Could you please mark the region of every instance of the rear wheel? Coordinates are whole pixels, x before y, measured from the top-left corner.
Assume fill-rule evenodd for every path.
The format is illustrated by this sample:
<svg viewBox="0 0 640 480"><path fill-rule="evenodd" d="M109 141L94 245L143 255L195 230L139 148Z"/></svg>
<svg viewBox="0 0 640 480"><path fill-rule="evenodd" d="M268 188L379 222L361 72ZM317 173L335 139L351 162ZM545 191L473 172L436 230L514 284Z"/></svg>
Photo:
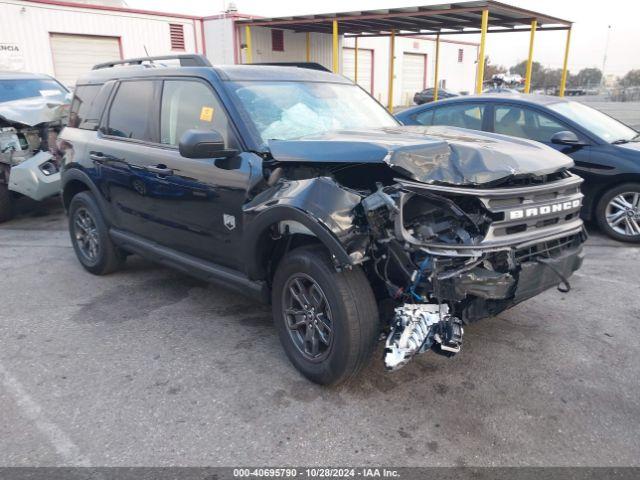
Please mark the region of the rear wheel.
<svg viewBox="0 0 640 480"><path fill-rule="evenodd" d="M0 183L0 223L7 221L11 219L13 215L13 200L11 191L8 190L8 185L4 183Z"/></svg>
<svg viewBox="0 0 640 480"><path fill-rule="evenodd" d="M617 240L628 242L640 242L640 183L627 183L614 188L606 192L600 200L596 209L596 219L601 229L608 235Z"/></svg>
<svg viewBox="0 0 640 480"><path fill-rule="evenodd" d="M90 192L85 191L79 193L72 198L69 209L69 230L73 246L78 259L85 269L94 274L99 275L110 273L122 267L126 257L115 245L109 235L107 225L101 213L94 197Z"/></svg>
<svg viewBox="0 0 640 480"><path fill-rule="evenodd" d="M274 278L272 294L273 314L281 342L287 355L296 368L311 381L325 385L341 383L354 377L369 360L379 332L379 322L377 306L373 293L364 272L357 266L352 271L336 272L326 253L317 246L294 249L282 259Z"/></svg>

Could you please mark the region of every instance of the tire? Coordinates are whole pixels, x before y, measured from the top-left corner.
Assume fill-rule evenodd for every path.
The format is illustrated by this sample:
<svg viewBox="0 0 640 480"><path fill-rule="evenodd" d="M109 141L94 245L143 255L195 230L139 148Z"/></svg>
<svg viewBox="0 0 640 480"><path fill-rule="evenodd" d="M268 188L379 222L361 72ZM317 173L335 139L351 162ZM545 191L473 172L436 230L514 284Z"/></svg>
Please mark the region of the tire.
<svg viewBox="0 0 640 480"><path fill-rule="evenodd" d="M620 241L638 243L640 242L640 183L627 183L618 186L606 191L598 203L595 213L595 219L602 231L610 237ZM628 208L624 208L624 204L628 204Z"/></svg>
<svg viewBox="0 0 640 480"><path fill-rule="evenodd" d="M8 185L4 183L0 183L0 224L9 220L13 217L14 209L12 194L8 189Z"/></svg>
<svg viewBox="0 0 640 480"><path fill-rule="evenodd" d="M334 385L349 381L368 363L380 331L378 309L372 290L363 270L359 267L340 273L336 271L323 248L313 245L296 249L287 254L279 264L273 280L272 297L273 316L282 345L289 359L302 374L313 382L324 385ZM313 356L313 340L305 341L308 328L317 336L318 356ZM309 299L308 305L318 311L304 310L304 306L295 299ZM290 315L291 309L306 313L307 317L302 314ZM299 329L290 328L290 324L301 324ZM315 319L317 326L310 326L311 319ZM329 324L331 333L325 328ZM320 312L324 303L324 312ZM306 288L304 292L300 285Z"/></svg>
<svg viewBox="0 0 640 480"><path fill-rule="evenodd" d="M109 235L107 225L92 193L84 191L75 195L70 202L69 213L69 230L74 250L79 261L86 270L96 275L104 275L120 269L124 264L125 256L112 241ZM90 248L94 240L97 248Z"/></svg>

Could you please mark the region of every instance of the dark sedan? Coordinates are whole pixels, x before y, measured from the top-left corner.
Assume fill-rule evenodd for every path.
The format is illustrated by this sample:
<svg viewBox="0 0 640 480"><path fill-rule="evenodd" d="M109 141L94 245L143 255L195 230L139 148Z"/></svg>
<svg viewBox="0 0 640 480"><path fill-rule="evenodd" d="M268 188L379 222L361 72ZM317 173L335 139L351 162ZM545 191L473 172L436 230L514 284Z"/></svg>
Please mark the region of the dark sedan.
<svg viewBox="0 0 640 480"><path fill-rule="evenodd" d="M433 101L434 93L434 88L428 88L418 92L416 92L413 99L415 104L420 105L431 102ZM459 95L455 93L439 87L438 92L438 97L441 101L441 99L451 98L459 96Z"/></svg>
<svg viewBox="0 0 640 480"><path fill-rule="evenodd" d="M584 178L583 191L585 197L582 217L596 221L604 232L615 239L632 242L640 242L640 133L599 111L580 103L550 96L499 96L483 95L456 98L411 108L398 114L397 118L406 125L447 125L491 132L535 140L553 147L571 157L575 164L573 171Z"/></svg>

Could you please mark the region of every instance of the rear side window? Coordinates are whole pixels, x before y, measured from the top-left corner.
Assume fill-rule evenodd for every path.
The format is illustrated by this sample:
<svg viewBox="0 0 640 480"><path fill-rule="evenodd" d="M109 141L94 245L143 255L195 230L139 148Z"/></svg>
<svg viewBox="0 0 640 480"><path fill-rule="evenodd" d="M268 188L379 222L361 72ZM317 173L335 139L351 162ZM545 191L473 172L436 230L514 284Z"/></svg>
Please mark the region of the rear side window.
<svg viewBox="0 0 640 480"><path fill-rule="evenodd" d="M477 105L461 104L459 105L454 105L437 108L434 112L432 125L442 125L453 126L477 130L482 130L482 118L484 111L484 105Z"/></svg>
<svg viewBox="0 0 640 480"><path fill-rule="evenodd" d="M88 130L97 130L99 126L100 118L113 83L108 85L78 85L75 90L73 99L70 110L68 126Z"/></svg>
<svg viewBox="0 0 640 480"><path fill-rule="evenodd" d="M127 81L120 84L111 105L107 126L107 134L114 136L151 142L155 142L155 130L154 126L157 121L154 117L155 81Z"/></svg>

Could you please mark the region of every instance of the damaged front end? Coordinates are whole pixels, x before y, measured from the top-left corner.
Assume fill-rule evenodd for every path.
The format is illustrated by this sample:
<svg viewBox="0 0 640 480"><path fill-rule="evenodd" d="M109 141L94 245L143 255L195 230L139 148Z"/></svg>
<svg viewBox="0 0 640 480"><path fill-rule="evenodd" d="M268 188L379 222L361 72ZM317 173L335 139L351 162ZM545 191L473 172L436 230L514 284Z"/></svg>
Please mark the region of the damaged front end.
<svg viewBox="0 0 640 480"><path fill-rule="evenodd" d="M384 187L362 200L361 207L372 235L371 254L375 273L396 305L386 344L385 362L387 369L398 369L415 355L430 349L450 357L460 350L463 331L462 324L494 315L553 286L569 291L567 278L582 264L582 244L586 237L579 215L582 195L579 190L580 178L564 172L554 181L534 185L485 189L429 185L400 180L395 185Z"/></svg>
<svg viewBox="0 0 640 480"><path fill-rule="evenodd" d="M372 130L331 132L290 141L270 141L270 149L273 186L256 197L250 211L270 210L285 203L313 219L310 225L318 231L305 230L328 246L338 270L359 264L366 273L381 307L386 344L385 361L387 369L396 369L406 364L414 355L430 350L448 356L456 354L462 345L463 324L489 317L555 286L567 292L568 278L582 264L582 245L587 237L580 216L582 179L570 173L571 159L537 142L450 127L422 128L401 127ZM294 232L281 222L273 238ZM340 248L331 248L332 243L319 237L323 233L339 243Z"/></svg>
<svg viewBox="0 0 640 480"><path fill-rule="evenodd" d="M62 128L67 113L68 103L38 97L8 102L0 104L0 183L4 183L9 190L39 201L58 193L60 181L59 167L62 156L57 144L57 137Z"/></svg>

